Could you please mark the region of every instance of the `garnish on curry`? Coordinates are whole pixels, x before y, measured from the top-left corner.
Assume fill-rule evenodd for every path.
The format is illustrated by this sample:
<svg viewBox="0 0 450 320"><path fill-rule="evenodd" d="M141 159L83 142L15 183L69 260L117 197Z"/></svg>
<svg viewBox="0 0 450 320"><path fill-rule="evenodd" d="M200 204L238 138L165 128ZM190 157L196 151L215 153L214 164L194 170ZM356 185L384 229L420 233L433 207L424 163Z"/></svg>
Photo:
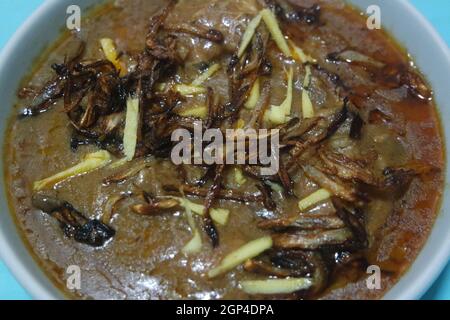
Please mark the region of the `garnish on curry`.
<svg viewBox="0 0 450 320"><path fill-rule="evenodd" d="M246 299L379 298L395 283L413 261L424 242L433 223L439 203L443 182L443 140L431 90L404 51L382 30L367 30L364 16L340 0L208 0L170 1L119 0L96 7L84 21L81 31L67 34L52 48L17 94L19 115L12 118L5 159L11 206L30 248L50 278L70 296L81 298L156 299ZM170 137L177 128L193 133L200 120L201 129L278 129L280 141L279 171L272 175L261 175L262 164L173 164L170 155L175 143ZM66 268L78 264L83 272L81 289L71 293L65 289ZM376 265L382 269L382 290L369 290L365 284L367 266Z"/></svg>

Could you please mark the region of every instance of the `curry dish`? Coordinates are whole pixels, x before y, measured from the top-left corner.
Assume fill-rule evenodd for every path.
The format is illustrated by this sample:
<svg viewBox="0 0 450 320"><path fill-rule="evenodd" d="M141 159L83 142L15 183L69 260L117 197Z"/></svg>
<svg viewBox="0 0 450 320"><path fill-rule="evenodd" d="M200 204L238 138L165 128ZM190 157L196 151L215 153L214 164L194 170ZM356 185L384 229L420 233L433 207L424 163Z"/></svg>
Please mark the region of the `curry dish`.
<svg viewBox="0 0 450 320"><path fill-rule="evenodd" d="M435 220L442 194L444 167L443 139L431 89L406 52L383 30L368 30L365 16L342 0L179 0L118 0L95 7L83 19L80 31L67 32L45 54L18 91L18 100L10 125L5 152L6 181L11 209L30 250L50 279L70 298L118 299L380 299L406 271L422 247ZM252 162L248 153L244 164L175 164L170 155L176 143L171 138L176 128L193 132L200 122L200 129L276 129L280 140L277 174L262 175L265 164ZM81 287L72 291L66 288L67 268L75 265L81 268ZM366 284L368 266L375 266L381 269L381 289L369 290Z"/></svg>

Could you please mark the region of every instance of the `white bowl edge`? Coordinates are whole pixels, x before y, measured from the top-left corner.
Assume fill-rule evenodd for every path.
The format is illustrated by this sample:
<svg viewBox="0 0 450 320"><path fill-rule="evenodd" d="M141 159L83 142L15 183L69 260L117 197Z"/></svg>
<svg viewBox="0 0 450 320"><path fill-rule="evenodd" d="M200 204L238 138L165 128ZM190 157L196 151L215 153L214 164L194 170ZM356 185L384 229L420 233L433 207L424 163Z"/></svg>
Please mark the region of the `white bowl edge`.
<svg viewBox="0 0 450 320"><path fill-rule="evenodd" d="M406 17L411 17L413 21L400 24L394 24L395 17L390 17L388 11L382 10L388 15L387 23L382 25L411 51L415 61L423 73L427 75L436 94L438 108L440 112L445 137L450 137L450 129L444 126L444 119L450 119L450 91L445 86L450 74L450 55L448 47L431 25L407 0L350 0L350 2L361 8L365 8L369 5L378 4L383 8L390 8L398 13L403 10ZM384 299L419 299L433 283L448 262L450 255L450 233L447 228L450 224L450 191L447 184L450 179L449 171L447 169L445 187L441 209L430 236L421 252L408 271L392 289L387 292ZM7 220L0 222L0 256L3 261L26 290L36 299L57 299L64 298L47 278L30 255L19 236L9 213L9 209L5 197L3 180L0 184L0 210L0 217ZM23 39L30 38L33 33L33 29L43 29L44 19L50 20L56 11L72 3L71 1L47 0L38 9L19 29L0 53L0 83L3 78L3 73L9 69L8 61L13 57L18 58L16 54L26 47L22 44ZM15 92L24 73L18 72L17 78L12 80L10 87L14 87L13 93L0 88L0 99L9 102L2 108L9 108L14 100ZM39 48L32 49L28 48L31 52L24 63L30 68L34 59L39 55ZM433 62L429 62L430 58L423 50L434 50L432 58L445 65L433 66ZM41 36L47 41L55 40L58 32L52 30L53 37L46 35ZM2 143L4 135L6 119L1 119ZM450 158L448 140L446 140L446 157L447 165ZM414 41L423 41L422 49L414 44ZM80 1L91 5L96 0ZM56 30L63 24L54 24L52 28ZM408 32L415 33L414 37L408 36ZM3 99L6 95L10 99ZM46 21L47 25L52 22Z"/></svg>

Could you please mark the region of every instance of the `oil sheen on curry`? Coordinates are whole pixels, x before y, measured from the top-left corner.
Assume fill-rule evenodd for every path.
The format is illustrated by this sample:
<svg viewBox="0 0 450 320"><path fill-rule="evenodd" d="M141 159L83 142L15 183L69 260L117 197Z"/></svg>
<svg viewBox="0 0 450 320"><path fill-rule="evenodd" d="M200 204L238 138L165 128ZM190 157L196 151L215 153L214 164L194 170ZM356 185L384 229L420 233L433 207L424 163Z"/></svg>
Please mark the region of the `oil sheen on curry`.
<svg viewBox="0 0 450 320"><path fill-rule="evenodd" d="M10 206L29 249L51 280L70 298L113 299L358 299L381 298L396 282L416 258L433 224L442 194L444 165L443 139L431 89L408 56L384 30L368 30L365 16L341 0L260 1L256 0L209 0L169 1L119 0L99 5L84 17L80 31L65 33L41 58L18 92L18 102L11 120L5 159ZM277 133L279 140L279 170L270 176L261 174L268 164L251 161L254 157L247 152L241 164L174 163L172 133L181 128L193 135L195 130L262 129ZM80 266L81 288L70 291L66 286L68 266ZM368 267L376 265L381 269L381 290L367 288ZM250 145L251 136L243 140Z"/></svg>

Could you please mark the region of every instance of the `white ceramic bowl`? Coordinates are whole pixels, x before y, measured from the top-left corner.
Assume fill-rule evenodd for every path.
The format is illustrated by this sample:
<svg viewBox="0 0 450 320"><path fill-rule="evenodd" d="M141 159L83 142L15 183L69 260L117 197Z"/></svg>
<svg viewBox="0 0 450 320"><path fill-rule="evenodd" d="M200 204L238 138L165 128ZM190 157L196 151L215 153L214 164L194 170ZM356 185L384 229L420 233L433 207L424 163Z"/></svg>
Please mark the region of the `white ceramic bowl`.
<svg viewBox="0 0 450 320"><path fill-rule="evenodd" d="M450 118L450 91L448 87L450 71L450 54L447 46L421 14L417 12L407 0L348 0L363 10L370 5L379 5L382 11L382 19L383 27L390 31L398 41L408 49L419 67L429 80L434 90L438 107L443 121ZM0 141L4 142L4 131L6 127L7 117L16 98L15 94L21 79L30 72L33 62L42 52L45 46L57 39L60 29L65 26L66 9L74 0L47 0L26 22L16 33L3 50L0 56L0 99L3 116L0 122L1 133ZM395 286L386 294L385 299L419 299L436 279L447 263L450 255L450 198L449 189L446 183L442 208L431 234L419 256L409 270ZM36 299L56 299L63 297L51 283L40 269L28 252L11 217L5 197L5 187L2 182L0 188L0 256L26 290ZM100 2L100 0L78 0L77 2L83 9ZM444 127L446 137L450 137L450 129L448 125ZM450 147L446 140L447 160ZM449 181L449 171L446 172L446 182Z"/></svg>

